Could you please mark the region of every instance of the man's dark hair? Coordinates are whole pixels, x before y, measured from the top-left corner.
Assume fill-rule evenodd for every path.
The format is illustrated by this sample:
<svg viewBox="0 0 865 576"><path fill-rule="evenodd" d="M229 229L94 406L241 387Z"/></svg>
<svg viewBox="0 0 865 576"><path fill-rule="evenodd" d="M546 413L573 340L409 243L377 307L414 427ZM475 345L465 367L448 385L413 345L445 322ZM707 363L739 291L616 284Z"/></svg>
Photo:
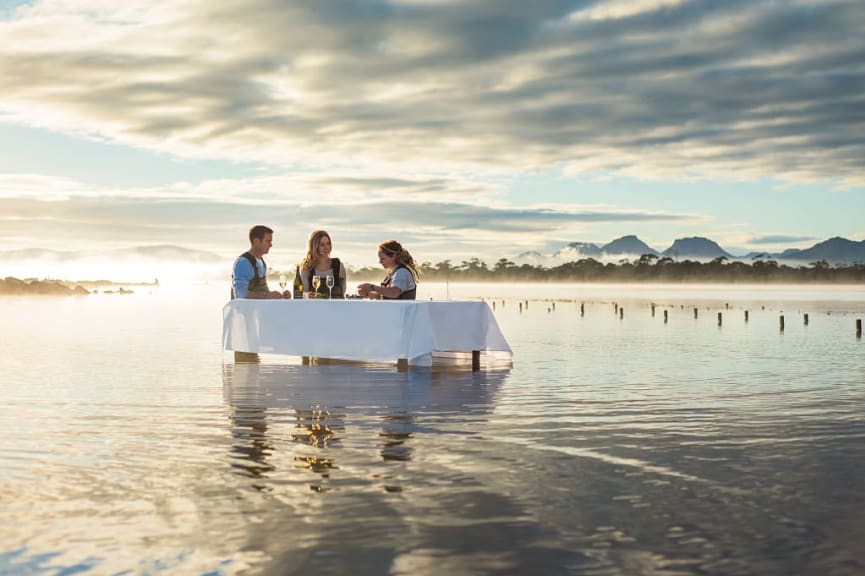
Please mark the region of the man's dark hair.
<svg viewBox="0 0 865 576"><path fill-rule="evenodd" d="M256 225L251 228L249 232L249 238L250 244L256 239L262 239L267 234L272 234L273 230L266 226L260 225Z"/></svg>

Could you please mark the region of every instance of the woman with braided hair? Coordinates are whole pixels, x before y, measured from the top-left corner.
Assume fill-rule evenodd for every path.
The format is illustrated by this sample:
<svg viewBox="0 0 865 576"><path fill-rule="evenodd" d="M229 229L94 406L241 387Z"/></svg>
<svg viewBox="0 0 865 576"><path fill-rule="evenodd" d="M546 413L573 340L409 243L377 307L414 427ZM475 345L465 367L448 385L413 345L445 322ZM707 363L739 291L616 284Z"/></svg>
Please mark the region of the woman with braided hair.
<svg viewBox="0 0 865 576"><path fill-rule="evenodd" d="M419 273L417 265L411 254L398 242L393 240L381 243L378 247L378 254L379 262L388 273L380 285L365 283L358 285L358 292L361 297L373 299L384 299L388 300L401 299L415 300Z"/></svg>

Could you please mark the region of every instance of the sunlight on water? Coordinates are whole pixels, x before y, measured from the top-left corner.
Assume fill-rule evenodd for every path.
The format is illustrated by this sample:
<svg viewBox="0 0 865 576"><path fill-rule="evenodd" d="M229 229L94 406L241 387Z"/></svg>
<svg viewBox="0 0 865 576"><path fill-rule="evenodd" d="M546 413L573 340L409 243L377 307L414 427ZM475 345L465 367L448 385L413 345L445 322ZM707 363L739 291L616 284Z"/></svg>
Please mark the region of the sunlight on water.
<svg viewBox="0 0 865 576"><path fill-rule="evenodd" d="M514 352L513 365L474 373L460 365L398 371L391 366L333 363L305 366L297 358L262 357L261 364L236 364L219 348L226 283L138 289L131 295L99 294L75 298L0 298L0 393L0 574L118 573L215 574L725 574L864 573L865 479L865 343L854 334L855 319L865 317L865 289L858 287L515 285L426 285L422 297L487 298Z"/></svg>

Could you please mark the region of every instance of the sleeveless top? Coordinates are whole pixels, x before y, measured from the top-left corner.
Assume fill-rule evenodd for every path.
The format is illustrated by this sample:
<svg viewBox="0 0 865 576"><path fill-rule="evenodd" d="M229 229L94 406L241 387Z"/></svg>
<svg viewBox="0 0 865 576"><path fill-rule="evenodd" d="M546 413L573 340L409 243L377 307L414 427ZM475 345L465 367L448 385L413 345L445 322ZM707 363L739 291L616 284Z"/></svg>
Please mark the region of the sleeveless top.
<svg viewBox="0 0 865 576"><path fill-rule="evenodd" d="M332 294L332 299L344 299L343 289L339 275L341 268L341 264L339 258L331 258L331 267L334 277L334 284ZM307 286L313 286L312 279L315 274L315 266L313 262L313 267L303 272L306 274ZM330 293L326 285L325 278L322 277L316 294L322 294L326 296Z"/></svg>
<svg viewBox="0 0 865 576"><path fill-rule="evenodd" d="M260 276L255 257L248 251L240 255L249 261L252 266L254 273L253 279L249 281L248 288L248 292L267 292L269 291L266 280L266 274L267 266L262 258L262 263L265 271L264 276ZM232 280L231 299L235 299L234 284L232 274Z"/></svg>
<svg viewBox="0 0 865 576"><path fill-rule="evenodd" d="M402 291L400 295L396 298L389 298L382 295L382 299L394 299L415 300L417 287L408 290ZM386 276L382 282L381 281L381 286L385 287L390 286L392 280L392 276ZM397 265L397 270L401 268L408 270L407 266L401 265ZM394 275L396 271L395 269Z"/></svg>

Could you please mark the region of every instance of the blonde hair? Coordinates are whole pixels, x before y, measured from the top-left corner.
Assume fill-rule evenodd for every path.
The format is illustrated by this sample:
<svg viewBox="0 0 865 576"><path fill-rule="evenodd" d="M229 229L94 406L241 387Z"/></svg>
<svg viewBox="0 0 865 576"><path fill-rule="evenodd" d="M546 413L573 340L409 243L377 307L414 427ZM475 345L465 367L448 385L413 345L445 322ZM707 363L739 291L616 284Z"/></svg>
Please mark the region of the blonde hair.
<svg viewBox="0 0 865 576"><path fill-rule="evenodd" d="M394 240L390 240L382 243L378 246L379 250L394 258L397 265L401 265L408 269L412 275L415 282L417 282L420 276L420 272L416 263L411 254L398 242Z"/></svg>
<svg viewBox="0 0 865 576"><path fill-rule="evenodd" d="M302 270L309 270L313 268L315 264L315 261L319 246L323 237L327 237L331 242L332 246L332 240L329 234L324 230L314 230L311 234L308 241L308 248L305 256L300 265Z"/></svg>

